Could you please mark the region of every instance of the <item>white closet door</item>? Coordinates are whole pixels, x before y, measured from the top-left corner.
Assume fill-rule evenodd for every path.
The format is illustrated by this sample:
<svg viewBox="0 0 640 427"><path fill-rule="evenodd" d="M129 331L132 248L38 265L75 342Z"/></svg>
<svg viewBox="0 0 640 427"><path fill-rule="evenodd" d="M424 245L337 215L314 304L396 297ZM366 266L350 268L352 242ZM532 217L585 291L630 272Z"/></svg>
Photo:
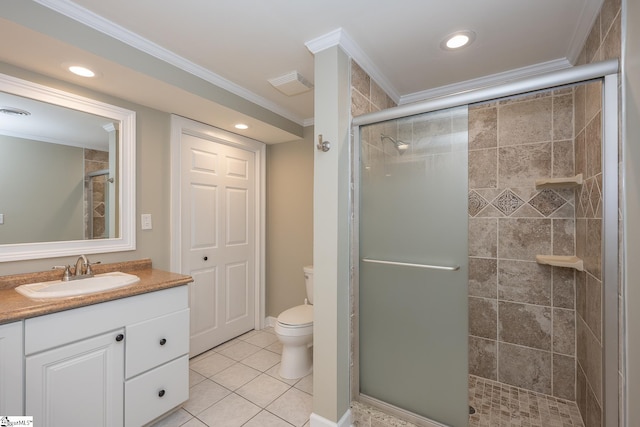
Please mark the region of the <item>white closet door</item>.
<svg viewBox="0 0 640 427"><path fill-rule="evenodd" d="M255 229L255 156L253 152L229 146L220 141L182 134L181 142L182 248L183 272L191 275L195 281L190 285L191 330L190 352L192 356L205 351L254 328L255 324Z"/></svg>

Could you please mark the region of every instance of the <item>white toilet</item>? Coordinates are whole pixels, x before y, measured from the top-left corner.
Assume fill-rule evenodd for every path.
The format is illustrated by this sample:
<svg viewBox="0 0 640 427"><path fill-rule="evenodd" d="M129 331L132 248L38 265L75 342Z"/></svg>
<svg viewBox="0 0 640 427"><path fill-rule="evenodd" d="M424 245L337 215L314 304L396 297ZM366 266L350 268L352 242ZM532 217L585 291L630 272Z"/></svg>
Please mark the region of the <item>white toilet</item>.
<svg viewBox="0 0 640 427"><path fill-rule="evenodd" d="M290 379L300 378L309 374L312 370L313 317L313 270L313 266L306 266L303 268L305 278L307 297L305 304L293 307L283 312L278 316L275 328L275 332L279 340L283 345L281 363L279 375L283 378Z"/></svg>

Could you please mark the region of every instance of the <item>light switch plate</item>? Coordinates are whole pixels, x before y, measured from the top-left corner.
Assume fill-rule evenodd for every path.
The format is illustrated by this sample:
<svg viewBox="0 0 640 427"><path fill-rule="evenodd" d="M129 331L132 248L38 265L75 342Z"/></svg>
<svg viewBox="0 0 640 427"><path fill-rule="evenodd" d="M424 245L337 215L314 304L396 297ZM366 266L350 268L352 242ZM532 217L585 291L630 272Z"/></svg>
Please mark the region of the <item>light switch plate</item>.
<svg viewBox="0 0 640 427"><path fill-rule="evenodd" d="M141 229L144 230L148 230L152 229L152 218L151 214L141 214Z"/></svg>

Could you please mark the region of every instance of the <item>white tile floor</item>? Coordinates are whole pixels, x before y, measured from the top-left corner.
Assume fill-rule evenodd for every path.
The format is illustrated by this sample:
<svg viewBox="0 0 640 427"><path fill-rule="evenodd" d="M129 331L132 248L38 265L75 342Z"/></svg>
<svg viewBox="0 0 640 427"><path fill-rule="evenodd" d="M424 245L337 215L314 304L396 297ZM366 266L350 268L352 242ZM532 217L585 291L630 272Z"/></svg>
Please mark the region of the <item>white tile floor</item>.
<svg viewBox="0 0 640 427"><path fill-rule="evenodd" d="M278 375L280 360L281 346L271 327L260 331L252 331L217 347L190 360L190 399L176 412L154 424L154 427L202 427L206 426L225 427L301 427L309 425L309 417L312 411L312 374L298 380L285 380Z"/></svg>

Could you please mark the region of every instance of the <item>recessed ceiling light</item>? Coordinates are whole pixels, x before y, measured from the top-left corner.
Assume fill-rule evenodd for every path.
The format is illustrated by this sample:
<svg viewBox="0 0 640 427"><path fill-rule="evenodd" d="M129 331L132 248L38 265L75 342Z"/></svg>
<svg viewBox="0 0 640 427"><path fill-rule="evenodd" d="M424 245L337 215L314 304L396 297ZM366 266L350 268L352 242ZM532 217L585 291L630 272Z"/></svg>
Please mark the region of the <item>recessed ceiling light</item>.
<svg viewBox="0 0 640 427"><path fill-rule="evenodd" d="M239 123L235 125L235 128L241 130L245 130L249 128L250 127L246 124L242 123Z"/></svg>
<svg viewBox="0 0 640 427"><path fill-rule="evenodd" d="M473 31L465 30L448 35L441 43L441 48L445 50L455 50L470 45L475 39L475 34Z"/></svg>
<svg viewBox="0 0 640 427"><path fill-rule="evenodd" d="M84 77L93 77L97 74L91 70L85 67L74 65L75 66L70 66L68 67L69 71L70 71L75 74Z"/></svg>

